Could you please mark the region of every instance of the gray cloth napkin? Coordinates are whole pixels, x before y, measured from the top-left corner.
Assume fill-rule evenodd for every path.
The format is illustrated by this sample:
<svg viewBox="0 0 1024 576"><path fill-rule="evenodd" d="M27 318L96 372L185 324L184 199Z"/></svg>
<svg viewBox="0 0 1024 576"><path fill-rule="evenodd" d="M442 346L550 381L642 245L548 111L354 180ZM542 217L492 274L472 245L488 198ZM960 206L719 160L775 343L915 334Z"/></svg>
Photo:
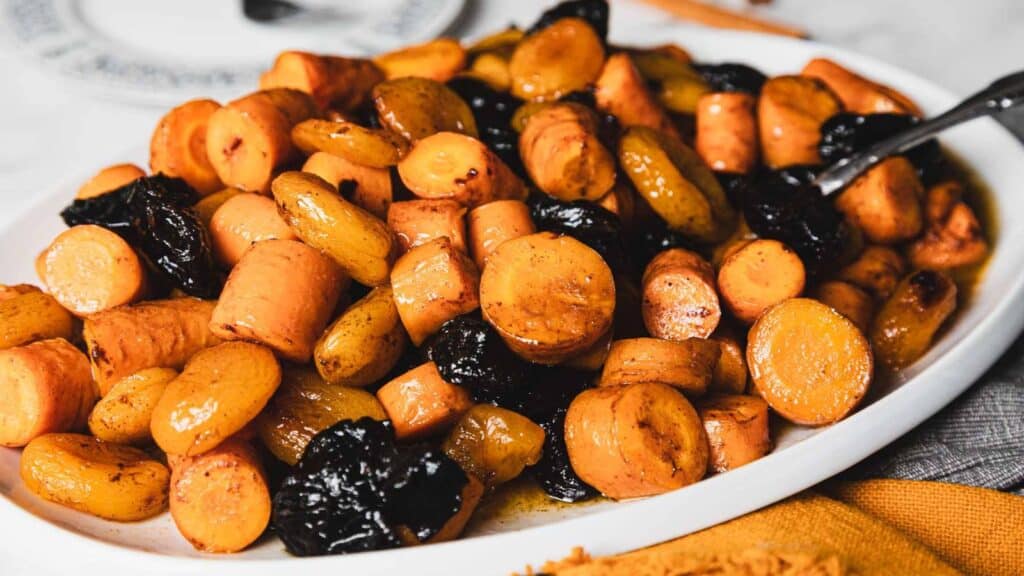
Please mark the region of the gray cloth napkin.
<svg viewBox="0 0 1024 576"><path fill-rule="evenodd" d="M1021 336L992 368L962 396L923 424L889 446L843 474L843 478L893 478L940 481L1009 491L1024 495L1024 336ZM1024 141L1024 111L1011 111L997 119L1019 138Z"/></svg>

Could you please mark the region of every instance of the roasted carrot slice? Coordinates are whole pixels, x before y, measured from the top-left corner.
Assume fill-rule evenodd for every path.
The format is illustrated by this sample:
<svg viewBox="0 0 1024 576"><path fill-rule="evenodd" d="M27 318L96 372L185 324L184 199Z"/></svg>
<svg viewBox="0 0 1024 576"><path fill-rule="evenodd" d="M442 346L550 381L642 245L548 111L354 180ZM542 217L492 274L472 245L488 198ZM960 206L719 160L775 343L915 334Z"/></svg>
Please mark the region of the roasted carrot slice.
<svg viewBox="0 0 1024 576"><path fill-rule="evenodd" d="M696 253L680 248L674 248L658 254L648 265L644 273L642 283L642 313L645 325L652 336L665 339L682 341L692 337L704 338L710 335L718 325L721 318L721 310L715 285L714 272L710 264Z"/></svg>
<svg viewBox="0 0 1024 576"><path fill-rule="evenodd" d="M870 328L874 316L875 306L873 299L867 292L853 284L839 280L835 280L822 283L816 289L814 298L831 307L852 321L862 332L867 333Z"/></svg>
<svg viewBox="0 0 1024 576"><path fill-rule="evenodd" d="M146 273L145 266L129 244L115 233L95 225L80 225L71 228L60 234L46 250L42 258L42 280L48 290L63 306L76 315L83 316L135 301L143 296L146 286Z"/></svg>
<svg viewBox="0 0 1024 576"><path fill-rule="evenodd" d="M820 136L820 127L823 122L841 110L840 102L822 82L813 78L801 76L779 76L768 80L763 86L758 103L758 114L761 149L765 164L774 169L801 164L817 164L821 162L818 147Z"/></svg>
<svg viewBox="0 0 1024 576"><path fill-rule="evenodd" d="M779 414L798 425L819 426L833 423L845 417L857 406L868 390L873 374L873 359L871 347L863 334L852 322L831 308L815 300L803 298L793 298L776 305L762 314L751 329L748 338L747 359L754 385L759 395Z"/></svg>
<svg viewBox="0 0 1024 576"><path fill-rule="evenodd" d="M730 330L723 330L721 328L710 338L719 344L720 350L720 356L714 370L708 392L723 394L742 394L747 390L748 372L745 355L744 343Z"/></svg>
<svg viewBox="0 0 1024 576"><path fill-rule="evenodd" d="M396 438L400 440L423 438L443 431L450 427L466 412L472 407L472 401L467 390L443 380L434 362L428 362L397 377L386 384L377 391L377 397L394 426Z"/></svg>
<svg viewBox="0 0 1024 576"><path fill-rule="evenodd" d="M379 55L374 58L374 63L383 70L387 79L407 77L421 77L440 82L446 82L465 67L467 59L465 50L455 38L438 38L422 44L404 47L395 51Z"/></svg>
<svg viewBox="0 0 1024 576"><path fill-rule="evenodd" d="M759 147L755 110L756 98L748 94L732 92L728 93L719 92L705 95L698 100L696 114L696 134L695 149L707 165L715 171L734 173L747 173L755 167L758 161Z"/></svg>
<svg viewBox="0 0 1024 576"><path fill-rule="evenodd" d="M611 270L597 252L571 237L542 232L510 240L502 244L491 254L480 283L480 301L484 318L493 325L511 349L521 356L533 362L555 364L587 350L602 338L611 326L615 305L615 286Z"/></svg>
<svg viewBox="0 0 1024 576"><path fill-rule="evenodd" d="M385 127L413 142L439 132L450 131L476 137L478 133L475 119L468 105L459 95L442 83L424 78L404 77L382 82L373 88L373 102L381 123Z"/></svg>
<svg viewBox="0 0 1024 576"><path fill-rule="evenodd" d="M150 169L154 174L159 173L182 178L201 195L208 195L224 187L207 154L206 134L210 117L220 108L220 104L210 99L192 100L174 108L161 119L153 133L150 144Z"/></svg>
<svg viewBox="0 0 1024 576"><path fill-rule="evenodd" d="M352 122L314 119L303 120L291 129L292 141L298 149L307 154L318 152L326 152L346 159L353 163L374 168L385 168L395 165L406 152L407 144L406 139L385 130L364 127Z"/></svg>
<svg viewBox="0 0 1024 576"><path fill-rule="evenodd" d="M961 199L963 194L961 185L953 180L930 187L927 192L925 207L927 226L923 235L912 243L908 250L908 257L914 267L944 270L975 264L983 260L988 252L988 244L984 236L981 225L971 207Z"/></svg>
<svg viewBox="0 0 1024 576"><path fill-rule="evenodd" d="M270 239L293 240L298 238L278 213L276 205L272 199L255 193L243 193L228 200L214 213L209 226L212 248L215 256L220 263L229 268L233 267L250 247L257 242Z"/></svg>
<svg viewBox="0 0 1024 576"><path fill-rule="evenodd" d="M594 94L599 109L616 116L624 126L644 126L678 138L678 133L673 123L663 108L650 93L644 79L627 53L620 52L610 56L604 64L594 86Z"/></svg>
<svg viewBox="0 0 1024 576"><path fill-rule="evenodd" d="M168 383L177 377L178 371L166 368L151 368L135 373L120 380L96 403L89 416L88 423L89 431L96 437L106 442L129 445L146 445L152 442L150 426L153 411Z"/></svg>
<svg viewBox="0 0 1024 576"><path fill-rule="evenodd" d="M301 363L310 360L316 342L326 326L348 279L335 262L320 252L296 240L266 240L255 244L246 252L230 274L211 319L210 330L224 340L248 340L264 344L286 359Z"/></svg>
<svg viewBox="0 0 1024 576"><path fill-rule="evenodd" d="M529 212L529 207L521 200L498 200L478 206L468 213L468 231L470 243L470 251L479 269L483 270L487 259L497 247L506 241L533 233L536 231Z"/></svg>
<svg viewBox="0 0 1024 576"><path fill-rule="evenodd" d="M802 75L820 79L835 93L842 102L846 110L859 114L888 113L902 113L920 117L924 115L915 103L903 94L889 87L876 83L861 76L826 58L815 58L808 62L802 70Z"/></svg>
<svg viewBox="0 0 1024 576"><path fill-rule="evenodd" d="M527 100L554 100L573 91L583 89L596 80L601 72L605 54L601 41L590 25L580 18L562 18L545 29L525 37L517 46L508 65L512 81L511 91L515 96Z"/></svg>
<svg viewBox="0 0 1024 576"><path fill-rule="evenodd" d="M717 341L694 337L684 341L663 340L655 338L634 338L612 342L599 382L599 386L607 386L657 382L672 386L689 396L700 396L707 390L720 355L720 347Z"/></svg>
<svg viewBox="0 0 1024 576"><path fill-rule="evenodd" d="M83 353L61 337L0 351L0 397L5 399L0 405L0 446L17 447L24 446L36 437L52 432L68 432L83 427L99 395L90 377L88 360Z"/></svg>
<svg viewBox="0 0 1024 576"><path fill-rule="evenodd" d="M896 286L906 273L907 265L902 255L894 249L886 246L871 245L866 247L856 260L839 271L838 278L857 286L869 292L876 300L885 300L892 294Z"/></svg>
<svg viewBox="0 0 1024 576"><path fill-rule="evenodd" d="M724 261L718 274L718 285L722 298L734 316L745 323L752 323L765 309L784 300L800 295L804 288L806 276L802 261L788 246L775 240L759 239L750 242L737 250Z"/></svg>
<svg viewBox="0 0 1024 576"><path fill-rule="evenodd" d="M76 199L86 199L104 194L147 175L144 170L133 164L124 163L110 166L99 171L79 188L76 194Z"/></svg>
<svg viewBox="0 0 1024 576"><path fill-rule="evenodd" d="M71 339L74 327L74 320L71 314L51 296L36 290L14 295L8 298L0 298L0 349L5 349L30 343L34 341L55 338Z"/></svg>
<svg viewBox="0 0 1024 576"><path fill-rule="evenodd" d="M347 195L351 202L382 220L387 218L387 212L392 200L392 190L391 177L388 170L360 165L334 155L323 152L316 152L310 156L302 167L302 171L316 175Z"/></svg>
<svg viewBox="0 0 1024 576"><path fill-rule="evenodd" d="M411 249L396 262L391 274L391 283L399 315L413 343L418 346L446 322L456 316L475 310L479 305L478 289L479 283L479 273L471 260L446 237L440 237Z"/></svg>
<svg viewBox="0 0 1024 576"><path fill-rule="evenodd" d="M324 108L331 106L344 111L356 109L368 100L372 87L384 79L383 73L373 62L363 59L332 56L324 56L298 51L284 51L278 55L272 68L260 76L260 89L265 90L276 88L289 88L299 90L311 95L318 106Z"/></svg>
<svg viewBox="0 0 1024 576"><path fill-rule="evenodd" d="M696 410L679 392L664 384L647 383L625 386L611 386L586 390L574 399L567 412L565 426L565 440L572 468L586 482L610 498L619 499L656 495L676 489L700 480L705 474L708 457L707 439Z"/></svg>
<svg viewBox="0 0 1024 576"><path fill-rule="evenodd" d="M615 183L615 159L598 138L597 119L593 112L582 105L567 103L547 106L529 116L519 139L519 150L527 171L534 182L545 193L565 201L584 199L597 200L606 194Z"/></svg>
<svg viewBox="0 0 1024 576"><path fill-rule="evenodd" d="M895 156L884 160L859 177L836 198L836 206L854 224L863 231L866 238L874 243L889 244L909 239L918 235L923 227L923 216L921 202L924 192L921 182L912 164L905 157Z"/></svg>
<svg viewBox="0 0 1024 576"><path fill-rule="evenodd" d="M890 368L897 369L908 365L921 356L928 350L937 331L954 312L957 305L957 286L949 276L939 271L923 270L909 275L898 284L890 298L886 300L875 319L871 332L871 342L880 361Z"/></svg>
<svg viewBox="0 0 1024 576"><path fill-rule="evenodd" d="M463 252L467 252L464 214L467 208L454 200L448 199L424 199L392 203L389 209L387 219L389 226L395 234L402 252L441 237L447 237L455 248Z"/></svg>
<svg viewBox="0 0 1024 576"><path fill-rule="evenodd" d="M697 409L702 421L709 443L709 471L722 473L736 468L763 457L771 448L771 440L769 430L768 404L762 399L755 396L737 395L724 395L710 398L698 405Z"/></svg>

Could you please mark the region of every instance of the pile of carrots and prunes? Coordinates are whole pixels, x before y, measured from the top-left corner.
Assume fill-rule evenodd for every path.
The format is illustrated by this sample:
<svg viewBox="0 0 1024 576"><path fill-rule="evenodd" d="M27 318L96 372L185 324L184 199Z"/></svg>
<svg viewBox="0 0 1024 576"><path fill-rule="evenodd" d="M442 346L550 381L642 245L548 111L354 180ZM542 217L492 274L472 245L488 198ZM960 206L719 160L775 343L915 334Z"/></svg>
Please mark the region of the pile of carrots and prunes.
<svg viewBox="0 0 1024 576"><path fill-rule="evenodd" d="M345 553L456 539L483 497L524 474L553 498L574 503L597 495L621 500L665 493L756 460L772 449L769 411L796 425L828 426L853 412L879 373L901 369L922 355L957 308L956 272L983 262L989 247L966 186L934 140L876 165L832 199L807 187L820 170L918 122L922 112L907 97L824 58L812 60L799 74L769 77L743 63L697 63L678 45L634 49L607 42L608 5L600 0L576 0L556 5L527 30L511 28L468 46L443 38L369 59L284 51L261 77L260 90L223 105L203 98L169 110L152 134L149 173L128 163L106 168L86 183L61 215L68 226L35 260L41 286L4 286L0 296L0 445L23 448L20 474L38 496L113 521L138 521L169 510L182 536L203 552L240 552L271 529L297 555Z"/></svg>

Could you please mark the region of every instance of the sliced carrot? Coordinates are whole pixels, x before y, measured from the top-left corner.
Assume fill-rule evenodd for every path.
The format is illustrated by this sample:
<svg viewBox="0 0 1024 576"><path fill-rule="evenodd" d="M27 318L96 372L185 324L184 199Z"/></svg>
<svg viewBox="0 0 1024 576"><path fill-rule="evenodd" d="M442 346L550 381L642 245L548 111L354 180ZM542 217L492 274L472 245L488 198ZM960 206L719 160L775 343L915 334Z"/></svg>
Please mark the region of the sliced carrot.
<svg viewBox="0 0 1024 576"><path fill-rule="evenodd" d="M377 391L377 397L386 412L394 427L396 438L400 440L408 440L426 437L442 432L454 424L472 405L472 401L467 390L443 380L434 362L428 362L401 375L387 383Z"/></svg>
<svg viewBox="0 0 1024 576"><path fill-rule="evenodd" d="M822 283L816 288L815 295L816 299L829 306L852 321L862 332L867 333L870 327L874 316L875 306L873 299L867 292L851 283L837 280Z"/></svg>
<svg viewBox="0 0 1024 576"><path fill-rule="evenodd" d="M470 243L470 251L479 269L483 270L487 259L503 242L534 233L536 229L530 216L529 208L522 200L498 200L477 206L468 213L468 231Z"/></svg>
<svg viewBox="0 0 1024 576"><path fill-rule="evenodd" d="M763 86L758 103L758 114L761 149L765 164L774 169L795 165L820 163L821 159L817 149L820 138L820 127L823 122L841 110L840 102L822 82L813 78L801 76L779 76L768 80Z"/></svg>
<svg viewBox="0 0 1024 576"><path fill-rule="evenodd" d="M873 377L873 359L871 347L862 332L849 320L831 308L815 300L794 297L777 305L763 313L751 329L748 338L747 359L753 381L759 395L779 414L797 424L815 426L830 424L843 418L853 411L867 392Z"/></svg>
<svg viewBox="0 0 1024 576"><path fill-rule="evenodd" d="M83 353L61 337L0 351L0 395L4 400L0 405L0 446L17 447L26 445L33 439L47 433L72 431L84 427L90 412L98 397L97 390L91 379L88 360Z"/></svg>
<svg viewBox="0 0 1024 576"><path fill-rule="evenodd" d="M678 137L678 132L665 110L650 93L645 81L637 69L628 53L620 52L609 56L594 84L594 93L598 108L617 117L624 126L645 126Z"/></svg>
<svg viewBox="0 0 1024 576"><path fill-rule="evenodd" d="M316 341L323 332L347 283L347 278L335 262L320 252L296 240L267 240L257 243L244 254L229 276L211 320L210 330L224 340L248 340L264 344L282 357L300 363L307 362L311 357Z"/></svg>
<svg viewBox="0 0 1024 576"><path fill-rule="evenodd" d="M928 223L923 235L912 243L908 250L908 257L914 267L943 270L976 264L984 259L988 252L988 243L985 238L981 225L971 207L961 199L962 187L954 181L940 184L932 187L928 190L926 200L926 218Z"/></svg>
<svg viewBox="0 0 1024 576"><path fill-rule="evenodd" d="M60 234L46 250L42 260L42 279L48 290L63 306L76 315L83 316L135 301L143 296L146 286L146 270L141 260L128 243L115 233L95 225L79 225L71 228Z"/></svg>
<svg viewBox="0 0 1024 576"><path fill-rule="evenodd" d="M107 167L98 172L80 187L76 194L76 199L85 199L101 195L114 190L142 177L146 176L146 172L135 164L124 163Z"/></svg>
<svg viewBox="0 0 1024 576"><path fill-rule="evenodd" d="M318 152L326 152L346 159L360 165L376 168L385 168L395 165L406 152L407 143L404 138L387 130L368 128L351 121L335 121L312 118L296 124L291 131L292 141L298 149L307 154Z"/></svg>
<svg viewBox="0 0 1024 576"><path fill-rule="evenodd" d="M772 444L769 432L768 404L762 399L755 396L737 395L724 395L710 398L697 406L708 440L710 457L708 463L709 471L722 473L731 470L758 459L768 453Z"/></svg>
<svg viewBox="0 0 1024 576"><path fill-rule="evenodd" d="M611 270L598 253L571 237L542 232L510 240L501 244L490 256L480 282L480 299L483 316L498 332L513 351L530 361L547 364L555 364L588 350L603 337L611 326L615 305L615 286Z"/></svg>
<svg viewBox="0 0 1024 576"><path fill-rule="evenodd" d="M554 100L573 91L584 89L598 78L606 54L601 41L590 25L580 18L561 18L546 28L528 36L518 43L509 63L512 94L525 100Z"/></svg>
<svg viewBox="0 0 1024 576"><path fill-rule="evenodd" d="M465 50L455 38L438 38L422 44L404 47L395 51L375 56L374 62L384 73L387 79L407 77L421 77L444 83L465 67L467 59Z"/></svg>
<svg viewBox="0 0 1024 576"><path fill-rule="evenodd" d="M260 76L260 89L265 90L275 88L289 88L299 90L311 95L318 106L324 108L331 106L345 111L355 109L367 101L372 87L383 79L383 72L369 60L331 56L324 56L298 51L284 51L278 55L272 68Z"/></svg>
<svg viewBox="0 0 1024 576"><path fill-rule="evenodd" d="M707 439L696 410L681 394L665 384L646 383L623 386L611 386L586 390L574 399L567 412L565 426L565 440L572 468L583 480L610 498L619 499L656 495L676 489L700 480L705 474L708 457Z"/></svg>
<svg viewBox="0 0 1024 576"><path fill-rule="evenodd" d="M801 260L788 246L775 240L757 239L741 247L724 261L718 275L718 286L723 300L736 318L748 324L756 320L765 309L784 300L800 295L804 288L806 277L805 270Z"/></svg>
<svg viewBox="0 0 1024 576"><path fill-rule="evenodd" d="M348 193L351 202L381 219L386 219L388 210L392 200L392 190L391 177L388 170L360 165L324 152L316 152L308 158L302 168L303 172L315 174L339 190Z"/></svg>
<svg viewBox="0 0 1024 576"><path fill-rule="evenodd" d="M707 390L720 355L720 347L717 341L694 337L684 341L663 340L655 338L637 338L614 341L606 359L598 386L607 386L657 382L675 387L686 395L700 396Z"/></svg>
<svg viewBox="0 0 1024 576"><path fill-rule="evenodd" d="M648 265L643 275L642 286L642 313L645 325L652 336L670 340L685 340L692 337L704 338L710 335L718 325L721 318L721 311L715 285L714 272L710 264L696 253L680 248L673 248L660 253Z"/></svg>
<svg viewBox="0 0 1024 576"><path fill-rule="evenodd" d="M154 174L159 173L182 178L201 195L206 195L224 188L207 155L206 134L210 117L220 108L220 104L210 99L199 99L187 102L171 110L159 122L151 138L150 147L150 168Z"/></svg>
<svg viewBox="0 0 1024 576"><path fill-rule="evenodd" d="M824 82L841 100L846 110L859 114L888 113L910 114L919 117L923 116L921 109L910 99L898 91L867 79L826 58L816 58L809 61L802 70L801 75L817 78Z"/></svg>
<svg viewBox="0 0 1024 576"><path fill-rule="evenodd" d="M709 392L729 394L742 394L747 390L748 374L744 343L730 330L722 330L721 326L710 339L718 343L721 351L719 359L715 367L709 387Z"/></svg>
<svg viewBox="0 0 1024 576"><path fill-rule="evenodd" d="M863 231L866 238L875 243L890 244L910 239L918 235L924 226L921 201L925 193L914 166L904 157L896 156L884 160L859 177L836 198L836 207L854 224Z"/></svg>
<svg viewBox="0 0 1024 576"><path fill-rule="evenodd" d="M720 92L704 95L698 100L696 116L696 134L695 149L707 165L715 171L735 173L747 173L755 167L758 161L759 147L755 110L756 98L748 94L733 92Z"/></svg>
<svg viewBox="0 0 1024 576"><path fill-rule="evenodd" d="M458 202L448 199L424 199L392 203L387 214L388 225L395 234L402 252L441 237L447 237L455 248L463 252L467 252L464 214L465 216L466 208Z"/></svg>
<svg viewBox="0 0 1024 576"><path fill-rule="evenodd" d="M857 286L869 292L876 300L885 300L891 295L896 286L906 273L907 267L906 261L900 253L894 249L886 246L871 245L866 247L856 260L839 271L838 278Z"/></svg>
<svg viewBox="0 0 1024 576"><path fill-rule="evenodd" d="M597 200L606 194L615 184L616 159L599 140L597 119L593 111L579 104L566 103L547 106L529 116L519 139L519 151L526 169L534 183L545 193L565 201L581 200Z"/></svg>
<svg viewBox="0 0 1024 576"><path fill-rule="evenodd" d="M898 284L889 299L883 304L876 317L871 330L871 342L880 361L889 368L897 369L907 366L924 354L929 348L936 333L957 308L957 285L946 273L929 270L922 270L909 275Z"/></svg>
<svg viewBox="0 0 1024 576"><path fill-rule="evenodd" d="M271 239L294 240L298 238L278 213L276 205L272 199L255 193L244 193L231 198L216 211L209 226L212 248L215 256L220 263L229 268L233 267L250 247L257 242Z"/></svg>
<svg viewBox="0 0 1024 576"><path fill-rule="evenodd" d="M19 294L15 293L8 298L0 298L0 349L5 349L30 343L34 341L55 338L71 339L75 325L73 316L51 296L36 290Z"/></svg>
<svg viewBox="0 0 1024 576"><path fill-rule="evenodd" d="M411 249L396 262L391 272L391 283L399 315L413 343L418 346L446 322L456 316L475 310L479 305L478 289L479 283L479 273L471 260L446 237L440 237Z"/></svg>

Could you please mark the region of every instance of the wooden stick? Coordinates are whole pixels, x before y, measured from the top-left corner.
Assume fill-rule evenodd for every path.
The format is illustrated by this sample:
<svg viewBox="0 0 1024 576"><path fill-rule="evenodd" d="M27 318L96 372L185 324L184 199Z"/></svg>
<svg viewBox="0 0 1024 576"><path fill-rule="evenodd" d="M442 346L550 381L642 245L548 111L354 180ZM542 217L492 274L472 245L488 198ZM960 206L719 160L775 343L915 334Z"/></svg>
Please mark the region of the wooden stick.
<svg viewBox="0 0 1024 576"><path fill-rule="evenodd" d="M804 30L790 26L767 21L744 13L708 4L698 0L642 0L649 4L660 8L682 19L713 27L751 31L802 38L808 38L808 33Z"/></svg>

